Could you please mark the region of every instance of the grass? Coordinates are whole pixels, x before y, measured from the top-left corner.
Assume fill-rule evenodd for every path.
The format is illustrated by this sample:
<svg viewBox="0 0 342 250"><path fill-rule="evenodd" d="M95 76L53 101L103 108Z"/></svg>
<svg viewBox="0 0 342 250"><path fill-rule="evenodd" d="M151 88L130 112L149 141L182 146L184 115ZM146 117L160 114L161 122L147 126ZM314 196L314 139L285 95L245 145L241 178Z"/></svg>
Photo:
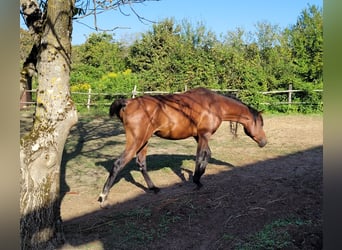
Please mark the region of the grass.
<svg viewBox="0 0 342 250"><path fill-rule="evenodd" d="M124 212L118 213L107 219L105 223L99 224L85 230L95 232L98 228L102 231L107 231L108 237L116 239L110 243L112 249L144 249L144 246L150 245L153 241L161 239L168 236L174 226L187 220L191 220L192 216L198 217L202 210L192 204L192 200L182 199L159 209L157 214L153 212L155 208L149 207L143 207ZM225 233L221 236L215 244L223 247L229 245L236 250L254 250L293 249L295 243L293 232L300 232L303 226L313 227L311 220L304 220L292 218L286 219L279 219L265 225L261 230L249 235L245 239L236 238L233 234ZM188 211L184 214L179 211L181 207ZM174 209L170 210L171 206Z"/></svg>
<svg viewBox="0 0 342 250"><path fill-rule="evenodd" d="M291 235L290 231L300 231L300 227L304 225L310 225L312 221L305 221L297 219L280 219L264 226L262 230L250 235L245 239L243 243L238 244L235 249L240 250L250 250L279 249L290 248L293 243L293 235Z"/></svg>
<svg viewBox="0 0 342 250"><path fill-rule="evenodd" d="M153 214L153 209L149 207L138 208L127 212L117 214L105 225L110 229L109 232L117 240L110 246L114 249L119 248L132 249L141 248L144 244L148 245L155 240L161 239L168 236L169 232L172 232L172 227L183 221L190 220L192 216L198 217L202 210L192 204L192 200L183 199L185 200L178 200L172 205L173 211L169 210L169 205L158 211L157 215ZM303 226L312 226L312 222L294 218L279 219L265 225L261 230L249 235L243 239L236 238L233 234L224 233L216 243L224 246L230 243L239 242L231 247L236 250L254 250L293 249L295 240L293 233L301 231ZM187 213L183 214L178 211L181 207L186 208Z"/></svg>
<svg viewBox="0 0 342 250"><path fill-rule="evenodd" d="M141 248L144 244L148 244L154 240L166 237L171 224L182 220L179 216L175 215L169 211L166 211L158 216L154 216L152 209L148 207L143 207L124 212L118 213L113 216L104 223L101 223L90 228L85 229L82 231L92 231L93 233L97 230L105 231L116 241L112 241L110 247L113 249L136 249Z"/></svg>

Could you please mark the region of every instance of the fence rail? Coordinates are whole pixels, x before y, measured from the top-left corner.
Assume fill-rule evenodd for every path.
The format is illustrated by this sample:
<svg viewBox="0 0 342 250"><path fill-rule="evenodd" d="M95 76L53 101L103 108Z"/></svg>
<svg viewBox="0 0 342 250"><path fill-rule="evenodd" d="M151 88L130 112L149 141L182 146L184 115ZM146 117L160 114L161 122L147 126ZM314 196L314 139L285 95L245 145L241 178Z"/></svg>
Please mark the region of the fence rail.
<svg viewBox="0 0 342 250"><path fill-rule="evenodd" d="M105 105L104 106L112 104L110 103L92 103L92 97L95 96L114 96L112 97L119 96L130 96L134 97L145 94L155 95L160 94L168 94L171 92L161 91L137 91L135 86L131 93L100 93L92 92L90 88L89 88L88 92L71 92L71 95L86 95L87 97L86 102L76 102L76 104L81 105L86 105L89 110L91 106ZM262 103L260 104L269 105L290 105L311 104L304 102L292 102L292 93L304 92L304 90L293 90L291 83L288 90L278 90L259 92L264 95L281 94L287 94L287 102ZM234 89L223 89L225 90L212 89L213 91L225 93L237 93L242 90ZM30 104L35 105L34 101L29 102L21 101L20 100L20 104ZM31 90L24 90L27 92L35 93L38 91L35 89ZM324 92L320 89L314 90L312 91L316 92ZM179 92L173 92L176 93L181 93Z"/></svg>

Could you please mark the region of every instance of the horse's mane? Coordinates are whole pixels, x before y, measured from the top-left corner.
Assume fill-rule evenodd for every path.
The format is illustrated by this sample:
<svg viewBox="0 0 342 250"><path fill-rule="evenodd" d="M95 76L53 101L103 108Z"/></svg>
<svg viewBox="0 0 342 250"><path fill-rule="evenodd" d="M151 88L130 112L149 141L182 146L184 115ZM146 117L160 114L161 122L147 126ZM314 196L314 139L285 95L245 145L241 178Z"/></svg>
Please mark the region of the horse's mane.
<svg viewBox="0 0 342 250"><path fill-rule="evenodd" d="M256 122L256 118L257 119L259 115L259 111L247 104L242 101L237 97L234 95L230 93L223 95L229 98L233 99L244 105L248 107L249 110L253 116L253 117Z"/></svg>

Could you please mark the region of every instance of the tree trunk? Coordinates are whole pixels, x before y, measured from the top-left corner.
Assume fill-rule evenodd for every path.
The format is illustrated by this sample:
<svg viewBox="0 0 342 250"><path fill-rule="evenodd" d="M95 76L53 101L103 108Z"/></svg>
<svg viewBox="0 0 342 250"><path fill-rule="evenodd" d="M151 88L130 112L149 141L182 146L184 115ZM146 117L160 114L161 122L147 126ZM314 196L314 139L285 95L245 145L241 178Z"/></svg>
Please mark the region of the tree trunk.
<svg viewBox="0 0 342 250"><path fill-rule="evenodd" d="M55 249L62 239L60 212L60 173L61 161L64 145L71 128L77 121L77 113L70 97L69 83L70 73L71 40L72 24L72 12L75 0L67 1L49 0L46 20L43 29L37 63L38 78L37 101L34 124L30 133L22 138L20 144L21 183L20 206L20 229L22 244L22 249Z"/></svg>

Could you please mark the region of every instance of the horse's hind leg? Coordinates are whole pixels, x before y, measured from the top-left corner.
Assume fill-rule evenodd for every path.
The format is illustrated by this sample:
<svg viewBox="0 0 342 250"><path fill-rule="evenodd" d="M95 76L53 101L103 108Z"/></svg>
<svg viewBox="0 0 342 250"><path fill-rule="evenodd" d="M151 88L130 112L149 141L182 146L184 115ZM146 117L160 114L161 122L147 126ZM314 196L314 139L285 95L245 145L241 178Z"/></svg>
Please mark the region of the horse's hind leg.
<svg viewBox="0 0 342 250"><path fill-rule="evenodd" d="M101 207L103 207L103 205L108 195L110 189L113 185L117 175L123 168L133 157L135 152L133 150L127 151L125 150L120 156L114 163L112 168L107 179L105 183L102 191L98 199L98 200L101 204Z"/></svg>
<svg viewBox="0 0 342 250"><path fill-rule="evenodd" d="M147 142L143 147L138 153L136 158L136 162L142 174L149 189L155 191L153 192L157 193L161 190L159 188L155 186L150 177L147 171L146 159L147 149Z"/></svg>
<svg viewBox="0 0 342 250"><path fill-rule="evenodd" d="M200 181L201 176L204 174L206 167L211 156L211 151L208 145L208 141L206 137L202 137L198 138L198 144L196 158L196 163L195 172L193 178L193 182L197 185L197 189L199 189L203 186L201 182Z"/></svg>

